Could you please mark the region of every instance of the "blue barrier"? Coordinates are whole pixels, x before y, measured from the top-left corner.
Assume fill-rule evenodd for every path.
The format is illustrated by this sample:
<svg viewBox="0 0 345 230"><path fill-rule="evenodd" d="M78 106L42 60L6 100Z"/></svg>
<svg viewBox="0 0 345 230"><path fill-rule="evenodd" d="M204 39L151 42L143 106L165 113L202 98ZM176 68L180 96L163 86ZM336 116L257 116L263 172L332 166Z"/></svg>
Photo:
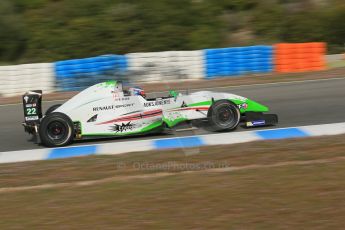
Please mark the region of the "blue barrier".
<svg viewBox="0 0 345 230"><path fill-rule="evenodd" d="M265 46L260 46L236 47L227 48L209 49L204 50L205 62L205 74L206 78L222 77L242 75L242 74L259 73L271 72L273 69L273 65L272 61L273 57L273 46Z"/></svg>
<svg viewBox="0 0 345 230"><path fill-rule="evenodd" d="M68 60L55 62L55 70L57 86L60 90L65 91L79 91L84 89L94 84L111 79L118 78L118 76L121 76L126 73L127 69L127 57L124 55L103 55L97 57L78 59Z"/></svg>
<svg viewBox="0 0 345 230"><path fill-rule="evenodd" d="M111 79L120 79L128 73L128 61L126 55L105 55L89 58L68 60L55 62L55 69L57 88L63 91L80 91L94 84ZM271 46L257 45L259 46L236 47L209 49L204 50L204 62L205 78L237 76L239 75L272 72L273 68L273 47Z"/></svg>

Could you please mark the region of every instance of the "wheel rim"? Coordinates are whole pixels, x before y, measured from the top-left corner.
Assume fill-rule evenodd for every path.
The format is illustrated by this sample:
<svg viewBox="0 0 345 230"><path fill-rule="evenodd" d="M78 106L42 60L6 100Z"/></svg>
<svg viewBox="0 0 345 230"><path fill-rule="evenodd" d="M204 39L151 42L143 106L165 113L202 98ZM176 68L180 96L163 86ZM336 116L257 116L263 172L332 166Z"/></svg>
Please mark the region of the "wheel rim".
<svg viewBox="0 0 345 230"><path fill-rule="evenodd" d="M236 118L237 119L236 111L235 111L230 107L227 105L223 105L217 109L216 116L216 121L218 124L218 125L223 127L226 128L232 127L237 122Z"/></svg>
<svg viewBox="0 0 345 230"><path fill-rule="evenodd" d="M66 137L67 133L67 129L66 125L59 121L54 121L50 123L47 128L47 133L49 138L56 141L62 140Z"/></svg>

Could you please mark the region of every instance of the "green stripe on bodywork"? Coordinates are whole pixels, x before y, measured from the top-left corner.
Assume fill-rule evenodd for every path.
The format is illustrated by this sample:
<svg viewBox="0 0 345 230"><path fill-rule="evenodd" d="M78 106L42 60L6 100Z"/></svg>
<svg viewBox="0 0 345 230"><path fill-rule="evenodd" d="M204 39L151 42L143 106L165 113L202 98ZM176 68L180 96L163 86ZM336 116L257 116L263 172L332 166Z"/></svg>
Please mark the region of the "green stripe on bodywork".
<svg viewBox="0 0 345 230"><path fill-rule="evenodd" d="M229 101L231 101L237 105L240 105L246 103L247 105L247 109L245 109L241 108L240 110L241 114L247 112L265 112L269 111L268 107L265 106L259 103L249 99L244 100L246 101L235 99L229 99Z"/></svg>
<svg viewBox="0 0 345 230"><path fill-rule="evenodd" d="M169 126L167 127L172 127L176 125L181 122L189 120L186 118L180 118L182 117L172 120L168 119L164 117L163 116L163 121Z"/></svg>
<svg viewBox="0 0 345 230"><path fill-rule="evenodd" d="M146 132L158 127L162 125L163 121L161 120L162 121L158 121L154 122L151 124L141 129L139 132Z"/></svg>
<svg viewBox="0 0 345 230"><path fill-rule="evenodd" d="M188 107L202 106L206 105L210 105L213 103L210 101L205 101L196 103L188 104Z"/></svg>
<svg viewBox="0 0 345 230"><path fill-rule="evenodd" d="M244 111L247 112L268 112L269 110L269 108L259 103L249 99L247 99L246 102L248 106L248 108Z"/></svg>

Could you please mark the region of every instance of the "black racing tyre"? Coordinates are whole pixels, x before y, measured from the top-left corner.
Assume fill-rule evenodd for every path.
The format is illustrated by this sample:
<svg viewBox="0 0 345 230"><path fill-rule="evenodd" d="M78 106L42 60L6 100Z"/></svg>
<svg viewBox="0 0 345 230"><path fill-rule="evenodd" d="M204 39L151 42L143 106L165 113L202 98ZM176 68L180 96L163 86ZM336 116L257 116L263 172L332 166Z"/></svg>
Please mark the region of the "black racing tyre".
<svg viewBox="0 0 345 230"><path fill-rule="evenodd" d="M39 129L39 133L42 144L48 147L55 147L64 146L68 144L73 140L74 134L74 128L73 123L70 118L66 115L62 113L58 112L53 112L42 119Z"/></svg>
<svg viewBox="0 0 345 230"><path fill-rule="evenodd" d="M45 115L49 115L51 113L59 107L61 106L61 104L57 104L55 105L51 105L53 106L49 107L45 113Z"/></svg>
<svg viewBox="0 0 345 230"><path fill-rule="evenodd" d="M212 131L228 131L236 129L240 121L240 112L238 107L233 103L227 100L220 100L216 102L210 107L210 108L208 112L208 120Z"/></svg>

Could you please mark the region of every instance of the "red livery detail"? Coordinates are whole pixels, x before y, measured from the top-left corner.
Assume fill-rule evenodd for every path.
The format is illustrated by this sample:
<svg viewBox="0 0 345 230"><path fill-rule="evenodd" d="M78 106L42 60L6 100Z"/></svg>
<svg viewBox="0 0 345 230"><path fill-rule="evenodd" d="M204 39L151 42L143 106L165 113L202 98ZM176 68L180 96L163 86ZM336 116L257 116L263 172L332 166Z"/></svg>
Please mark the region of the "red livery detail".
<svg viewBox="0 0 345 230"><path fill-rule="evenodd" d="M129 121L141 119L151 117L158 116L162 115L162 110L160 109L156 109L158 110L147 111L142 113L138 113L128 116L126 116L118 118L112 120L99 123L97 125L107 124L117 122Z"/></svg>

